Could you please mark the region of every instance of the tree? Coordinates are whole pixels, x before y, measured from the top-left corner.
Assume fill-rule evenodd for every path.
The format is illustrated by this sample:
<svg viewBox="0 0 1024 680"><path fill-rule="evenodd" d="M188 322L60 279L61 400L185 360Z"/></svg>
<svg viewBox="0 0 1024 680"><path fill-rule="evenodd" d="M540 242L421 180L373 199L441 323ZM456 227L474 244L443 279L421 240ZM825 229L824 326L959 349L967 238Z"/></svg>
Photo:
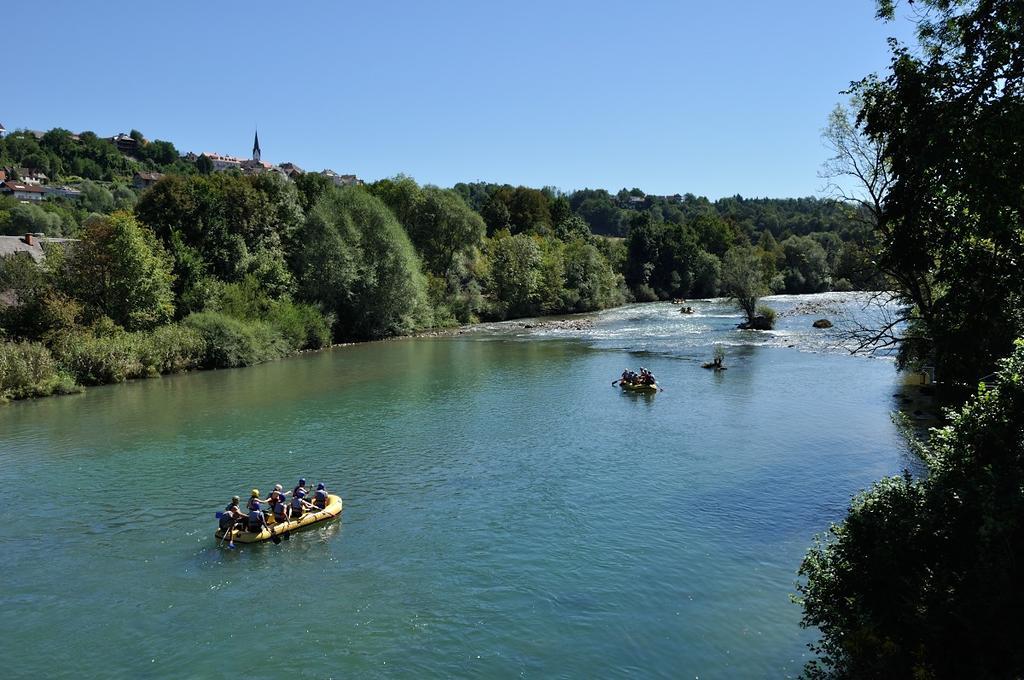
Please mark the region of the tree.
<svg viewBox="0 0 1024 680"><path fill-rule="evenodd" d="M590 311L620 304L624 301L622 276L614 271L607 260L595 246L582 238L577 238L566 243L563 253L564 281L564 289L563 296L565 307L562 311L575 312Z"/></svg>
<svg viewBox="0 0 1024 680"><path fill-rule="evenodd" d="M151 161L158 166L168 166L173 164L178 161L179 157L178 152L172 142L161 140L154 140L154 141L146 143L140 147L140 156Z"/></svg>
<svg viewBox="0 0 1024 680"><path fill-rule="evenodd" d="M564 241L590 237L591 231L585 220L577 215L571 214L555 224L554 235Z"/></svg>
<svg viewBox="0 0 1024 680"><path fill-rule="evenodd" d="M828 290L831 284L831 274L827 260L827 255L823 247L814 238L803 236L792 236L781 243L786 268L783 273L786 293L816 293Z"/></svg>
<svg viewBox="0 0 1024 680"><path fill-rule="evenodd" d="M882 138L867 135L857 121L857 112L863 108L864 100L855 94L851 99L849 108L839 103L829 116L828 123L822 134L823 141L833 154L825 163L820 176L828 180L826 190L838 200L859 206L860 210L851 211L854 218L860 218L872 228L877 228L882 219L883 205L893 181L890 164L885 155L885 146ZM840 183L844 177L850 178L854 184L850 186Z"/></svg>
<svg viewBox="0 0 1024 680"><path fill-rule="evenodd" d="M544 234L550 231L552 224L550 213L548 197L542 191L521 186L514 189L506 202L508 207L512 232L517 233L533 231Z"/></svg>
<svg viewBox="0 0 1024 680"><path fill-rule="evenodd" d="M691 295L700 298L708 298L718 295L720 285L721 267L721 260L715 255L700 249L696 254L693 264L693 280L691 288Z"/></svg>
<svg viewBox="0 0 1024 680"><path fill-rule="evenodd" d="M289 183L271 176L248 177L229 173L219 173L212 175L166 176L140 196L135 212L141 221L154 230L165 246L170 248L173 233L177 233L184 244L196 250L208 265L210 273L227 282L240 281L246 274L285 269L284 247L291 242L302 219L299 196ZM272 261L278 263L269 269L265 266Z"/></svg>
<svg viewBox="0 0 1024 680"><path fill-rule="evenodd" d="M734 300L744 313L748 324L754 324L758 315L758 300L769 292L761 260L755 248L748 246L741 246L729 250L723 259L721 271L721 288L730 298Z"/></svg>
<svg viewBox="0 0 1024 680"><path fill-rule="evenodd" d="M504 317L524 316L536 313L541 282L542 252L536 240L527 234L511 235L506 229L495 234L487 243L487 252L490 265L490 283L489 288L498 316Z"/></svg>
<svg viewBox="0 0 1024 680"><path fill-rule="evenodd" d="M817 627L823 636L815 648L820 657L808 666L811 677L854 678L886 677L945 678L1009 678L1024 675L1024 619L1024 590L1020 585L1024 560L1024 418L1024 341L1017 341L1015 353L1001 364L994 386L980 385L976 397L951 417L950 425L934 432L928 445L914 445L929 471L917 481L908 475L884 479L854 501L846 519L817 541L804 560L799 573L806 579L799 586L804 611L803 625Z"/></svg>
<svg viewBox="0 0 1024 680"><path fill-rule="evenodd" d="M87 180L81 183L80 187L82 194L80 201L83 208L90 212L102 214L108 213L112 211L114 207L114 198L110 191L105 187L92 181Z"/></svg>
<svg viewBox="0 0 1024 680"><path fill-rule="evenodd" d="M203 175L213 174L214 168L212 160L204 154L201 154L196 161L196 170Z"/></svg>
<svg viewBox="0 0 1024 680"><path fill-rule="evenodd" d="M84 226L81 240L68 250L60 273L61 287L66 294L77 298L84 304L87 321L107 317L128 330L147 329L171 319L174 310L173 303L171 261L151 231L139 225L131 213L119 212L109 216L90 218Z"/></svg>
<svg viewBox="0 0 1024 680"><path fill-rule="evenodd" d="M697 233L701 246L710 253L720 257L734 244L735 240L732 225L727 221L718 215L705 213L697 216L690 225Z"/></svg>
<svg viewBox="0 0 1024 680"><path fill-rule="evenodd" d="M486 223L489 235L501 230L509 230L511 227L511 217L508 206L502 194L494 191L484 203L481 214Z"/></svg>
<svg viewBox="0 0 1024 680"><path fill-rule="evenodd" d="M881 243L879 265L896 283L908 314L878 334L881 340L899 341L902 364L932 363L941 381L967 386L992 371L997 359L1009 353L1013 340L1024 332L1024 281L1019 267L1024 258L1024 239L1019 208L1024 202L1024 135L1020 134L1024 111L1024 76L1020 45L1024 24L1019 2L1012 0L922 0L917 7L919 51L894 43L891 69L886 78L868 77L855 86L864 103L858 117L867 136L883 146L883 156L891 165L891 178L877 230ZM879 1L879 16L893 18L895 2Z"/></svg>
<svg viewBox="0 0 1024 680"><path fill-rule="evenodd" d="M300 200L300 204L303 210L307 212L311 210L321 196L335 186L331 178L325 175L318 173L309 172L301 174L294 179L295 185L299 192Z"/></svg>
<svg viewBox="0 0 1024 680"><path fill-rule="evenodd" d="M658 299L651 285L656 264L660 257L660 230L649 214L642 213L632 218L626 241L627 254L625 276L625 280L640 301L648 301Z"/></svg>
<svg viewBox="0 0 1024 680"><path fill-rule="evenodd" d="M60 215L50 212L37 205L18 203L8 210L6 224L0 223L0 233L11 235L23 235L27 233L42 233L48 236L60 236L64 234L63 223Z"/></svg>
<svg viewBox="0 0 1024 680"><path fill-rule="evenodd" d="M419 187L412 178L399 176L393 179L382 180L370 186L370 191L382 199L406 230L429 272L439 277L447 277L459 253L477 248L482 242L486 229L483 219L469 207L458 193L433 186Z"/></svg>
<svg viewBox="0 0 1024 680"><path fill-rule="evenodd" d="M302 245L297 261L301 297L336 315L336 337L350 339L372 339L410 332L428 321L430 313L426 300L426 287L414 249L405 232L383 202L358 186L331 190L321 196L309 215L299 240Z"/></svg>

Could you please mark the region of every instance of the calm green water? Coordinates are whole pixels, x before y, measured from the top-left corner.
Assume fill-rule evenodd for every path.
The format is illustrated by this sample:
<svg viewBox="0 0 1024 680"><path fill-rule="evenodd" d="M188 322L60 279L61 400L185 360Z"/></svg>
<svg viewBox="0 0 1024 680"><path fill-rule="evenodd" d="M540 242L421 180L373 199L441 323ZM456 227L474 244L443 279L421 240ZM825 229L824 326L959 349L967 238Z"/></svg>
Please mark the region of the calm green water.
<svg viewBox="0 0 1024 680"><path fill-rule="evenodd" d="M597 315L590 330L526 332L513 323L454 338L406 340L350 347L242 370L200 373L90 390L85 394L0 407L0 482L8 494L0 550L5 562L0 596L3 669L15 677L263 677L295 671L306 677L783 677L800 671L812 633L798 629L800 608L790 603L797 566L813 535L841 517L852 493L907 465L888 417L897 380L890 362L827 352L805 316L784 317L776 334L734 332L735 314L722 304L698 303L698 315L683 317L670 305L633 306ZM281 543L220 550L213 541L214 513L234 494L280 482L290 488L299 476L325 481L346 499L343 519ZM642 365L655 371L666 391L654 396L624 394L608 384L626 367ZM717 374L699 368L714 341L727 344L729 372Z"/></svg>

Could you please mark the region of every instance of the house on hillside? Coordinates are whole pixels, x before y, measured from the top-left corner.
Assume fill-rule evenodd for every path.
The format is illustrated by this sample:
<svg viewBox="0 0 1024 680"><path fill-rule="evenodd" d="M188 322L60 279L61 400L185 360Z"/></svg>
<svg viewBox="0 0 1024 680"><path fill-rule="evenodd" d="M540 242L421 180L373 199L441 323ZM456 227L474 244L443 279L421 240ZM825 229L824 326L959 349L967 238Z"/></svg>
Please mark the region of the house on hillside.
<svg viewBox="0 0 1024 680"><path fill-rule="evenodd" d="M22 183L33 185L39 185L46 184L49 180L48 176L40 170L33 168L19 167L21 168L8 168L7 174L9 177L13 175Z"/></svg>
<svg viewBox="0 0 1024 680"><path fill-rule="evenodd" d="M241 165L244 159L212 152L205 152L204 154L212 163L214 173L234 169L241 169Z"/></svg>
<svg viewBox="0 0 1024 680"><path fill-rule="evenodd" d="M297 177L305 174L305 171L300 167L290 162L285 162L278 166L285 176L293 180Z"/></svg>
<svg viewBox="0 0 1024 680"><path fill-rule="evenodd" d="M164 174L157 172L136 172L133 178L133 186L137 189L142 190L151 186L163 178Z"/></svg>
<svg viewBox="0 0 1024 680"><path fill-rule="evenodd" d="M28 184L20 181L6 180L0 184L0 194L10 196L21 202L37 202L42 201L45 195L45 191L43 187L39 185Z"/></svg>
<svg viewBox="0 0 1024 680"><path fill-rule="evenodd" d="M339 174L330 169L326 169L319 173L330 179L337 186L347 186L362 185L363 181L353 174Z"/></svg>
<svg viewBox="0 0 1024 680"><path fill-rule="evenodd" d="M275 169L271 163L255 159L241 160L240 167L243 173L249 175L253 175L271 171Z"/></svg>
<svg viewBox="0 0 1024 680"><path fill-rule="evenodd" d="M140 148L139 142L128 134L120 133L107 139L112 142L122 154L129 155L135 154Z"/></svg>
<svg viewBox="0 0 1024 680"><path fill-rule="evenodd" d="M46 248L54 244L62 245L77 242L77 239L55 238L48 238L38 233L30 233L23 236L0 236L0 260L9 257L28 257L37 263L42 262L46 256ZM0 289L0 308L7 306L17 306L19 302L16 292L12 289Z"/></svg>
<svg viewBox="0 0 1024 680"><path fill-rule="evenodd" d="M7 132L7 130L4 125L0 121L0 138L2 138L6 136Z"/></svg>

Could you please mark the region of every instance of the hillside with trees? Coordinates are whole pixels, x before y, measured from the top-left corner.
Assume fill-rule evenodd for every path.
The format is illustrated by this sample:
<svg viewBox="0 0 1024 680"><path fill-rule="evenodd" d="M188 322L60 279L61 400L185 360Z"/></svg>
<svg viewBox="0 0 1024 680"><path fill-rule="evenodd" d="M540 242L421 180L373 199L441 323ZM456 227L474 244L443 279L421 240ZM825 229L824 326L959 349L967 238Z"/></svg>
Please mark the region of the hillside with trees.
<svg viewBox="0 0 1024 680"><path fill-rule="evenodd" d="M713 202L694 196L650 196L637 189L612 193L586 189L567 194L556 189L476 183L445 189L398 176L363 186L339 187L324 174L215 172L181 156L170 142L149 141L135 130L123 144L131 153L94 134L55 129L43 134L19 131L0 140L0 167L44 173L52 184L73 186L80 194L27 203L0 197L0 234L34 233L77 240L62 249L51 243L45 263L37 267L10 257L0 260L0 290L17 303L0 305L0 335L12 366L20 356L46 357L32 365L52 367L34 378L28 363L6 377L0 393L20 397L77 384L92 384L187 368L245 365L336 342L382 338L428 328L528 316L594 311L628 302L735 294L742 279L744 294L797 293L879 287L884 283L870 263L872 235L856 217L858 206L820 199L745 199L738 196ZM158 170L164 177L142 191L131 184L134 172ZM739 277L736 262L757 262L756 270Z"/></svg>

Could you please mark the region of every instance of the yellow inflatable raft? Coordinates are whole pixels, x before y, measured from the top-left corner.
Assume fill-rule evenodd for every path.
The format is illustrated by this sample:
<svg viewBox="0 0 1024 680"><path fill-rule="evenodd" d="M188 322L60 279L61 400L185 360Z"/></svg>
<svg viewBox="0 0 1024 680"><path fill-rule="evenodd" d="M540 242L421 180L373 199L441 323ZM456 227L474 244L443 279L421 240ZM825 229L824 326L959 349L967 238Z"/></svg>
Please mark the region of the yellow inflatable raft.
<svg viewBox="0 0 1024 680"><path fill-rule="evenodd" d="M236 529L231 530L232 535L227 538L237 543L255 543L265 541L300 528L327 521L339 516L343 509L343 502L341 497L336 495L329 495L327 507L322 510L306 512L301 518L283 523L273 523L273 514L268 512L268 522L271 522L270 526L257 533L250 532L246 530ZM219 529L214 533L217 539L224 539L224 532Z"/></svg>
<svg viewBox="0 0 1024 680"><path fill-rule="evenodd" d="M623 390L639 392L657 392L659 388L657 384L635 383L631 383L620 381L619 383Z"/></svg>

